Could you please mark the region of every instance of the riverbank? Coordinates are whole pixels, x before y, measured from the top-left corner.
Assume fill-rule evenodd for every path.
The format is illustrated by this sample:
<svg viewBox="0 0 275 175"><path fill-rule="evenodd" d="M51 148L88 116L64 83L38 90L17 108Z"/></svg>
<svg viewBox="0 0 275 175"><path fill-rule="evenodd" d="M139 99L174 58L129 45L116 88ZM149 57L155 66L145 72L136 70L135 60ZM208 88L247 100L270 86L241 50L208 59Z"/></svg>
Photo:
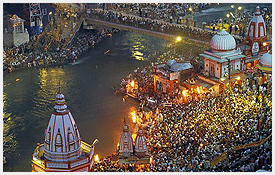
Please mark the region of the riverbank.
<svg viewBox="0 0 275 175"><path fill-rule="evenodd" d="M269 139L272 133L272 84L269 80L263 83L260 79L254 79L259 75L256 73L251 73L241 86L237 85L233 86L231 90L226 89L224 93L216 96L208 95L200 95L204 98L195 98L189 103L179 103L177 96L183 96L180 90L176 96L170 97L163 93L158 95L153 91L152 66L149 66L142 69L136 69L126 77L121 80L121 90L126 93L127 85L133 84L138 87L135 96L140 105L137 110L134 122L136 128L130 132L133 133L138 127L142 127L151 158L150 164L145 165L129 164L119 165L117 158L117 152L109 156L101 158L94 166L93 171L110 172L187 172L240 172L254 172L260 169L271 171L272 167L272 140ZM217 159L224 154L229 155L224 159ZM172 105L168 107L163 106L163 104L171 103Z"/></svg>
<svg viewBox="0 0 275 175"><path fill-rule="evenodd" d="M31 69L34 68L39 68L59 66L67 64L76 62L79 57L87 50L92 47L96 47L96 44L108 37L110 37L115 33L120 31L116 29L105 29L100 32L96 31L92 32L83 30L78 31L75 36L72 40L68 45L67 49L62 51L51 52L33 53L34 52L27 53L22 49L25 49L19 46L18 48L14 47L6 50L4 50L4 68L3 75L17 71L27 68Z"/></svg>

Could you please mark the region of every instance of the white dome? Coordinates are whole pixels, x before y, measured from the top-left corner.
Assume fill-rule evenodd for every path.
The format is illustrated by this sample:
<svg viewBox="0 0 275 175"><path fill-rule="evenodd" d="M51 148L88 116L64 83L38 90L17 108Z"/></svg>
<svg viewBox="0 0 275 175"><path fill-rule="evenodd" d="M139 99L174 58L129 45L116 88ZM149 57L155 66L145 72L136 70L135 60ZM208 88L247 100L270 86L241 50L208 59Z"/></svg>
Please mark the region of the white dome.
<svg viewBox="0 0 275 175"><path fill-rule="evenodd" d="M213 36L210 42L210 45L212 50L223 51L227 51L232 50L236 48L236 42L233 36L231 35L223 29L220 32Z"/></svg>
<svg viewBox="0 0 275 175"><path fill-rule="evenodd" d="M259 61L260 64L265 67L272 67L272 55L270 53L266 53L263 55L262 56Z"/></svg>

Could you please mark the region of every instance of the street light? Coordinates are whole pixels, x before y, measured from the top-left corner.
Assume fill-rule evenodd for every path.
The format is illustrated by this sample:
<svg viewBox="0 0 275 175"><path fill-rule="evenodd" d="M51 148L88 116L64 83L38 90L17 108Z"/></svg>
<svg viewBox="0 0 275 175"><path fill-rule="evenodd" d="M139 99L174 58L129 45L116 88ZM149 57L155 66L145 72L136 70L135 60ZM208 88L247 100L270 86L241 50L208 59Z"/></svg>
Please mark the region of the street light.
<svg viewBox="0 0 275 175"><path fill-rule="evenodd" d="M227 15L226 13L226 17L229 18L230 16L229 12Z"/></svg>
<svg viewBox="0 0 275 175"><path fill-rule="evenodd" d="M231 5L232 10L235 6L233 5Z"/></svg>
<svg viewBox="0 0 275 175"><path fill-rule="evenodd" d="M242 10L242 7L240 6L239 5L238 10Z"/></svg>
<svg viewBox="0 0 275 175"><path fill-rule="evenodd" d="M188 10L191 12L192 12L192 8L190 6Z"/></svg>

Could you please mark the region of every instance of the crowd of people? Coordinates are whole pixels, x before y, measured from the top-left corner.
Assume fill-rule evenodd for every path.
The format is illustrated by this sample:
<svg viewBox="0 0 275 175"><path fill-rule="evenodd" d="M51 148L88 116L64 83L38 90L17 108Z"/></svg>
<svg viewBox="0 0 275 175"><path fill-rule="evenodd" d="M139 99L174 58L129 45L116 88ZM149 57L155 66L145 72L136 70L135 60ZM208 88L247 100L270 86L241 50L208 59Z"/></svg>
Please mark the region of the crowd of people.
<svg viewBox="0 0 275 175"><path fill-rule="evenodd" d="M192 19L192 14L196 11L208 8L213 6L213 4L203 4L199 3L195 4L189 3L179 3L181 4L173 3L145 3L141 4L133 3L128 4L112 4L107 6L104 11L96 10L92 10L93 17L96 17L105 20L131 26L148 29L160 32L168 33L176 35L187 36L191 38L198 39L205 41L209 41L213 35L218 31L217 27L223 23L224 28L227 29L230 34L234 34L237 42L241 43L246 34L248 21L252 18L254 11L249 11L239 10L231 14L235 17L227 17L214 19L213 21L204 22L201 24L196 24L196 21ZM263 8L262 13L267 25L267 29L271 28L272 16L270 9ZM207 25L208 29L204 27Z"/></svg>
<svg viewBox="0 0 275 175"><path fill-rule="evenodd" d="M272 141L270 138L272 131L272 95L271 80L263 80L261 73L246 72L247 77L241 85L237 84L227 89L223 93L216 96L212 95L207 95L202 98L194 100L189 103L177 103L174 97L171 97L166 94L157 94L153 92L152 65L142 69L138 68L130 75L121 81L122 92L126 87L133 80L138 83L138 91L136 96L140 104L138 111L139 124L143 126L148 148L152 158L150 164L141 166L134 164L119 164L115 154L106 158L103 158L95 164L94 171L150 171L157 172L161 171L184 172L218 171L235 172L248 172L260 170L272 171ZM226 159L222 160L212 167L210 162L224 153L228 153ZM245 147L241 149L233 149L239 146L254 143L263 139L267 139L263 144L254 146ZM162 103L168 102L173 102L172 107L162 107Z"/></svg>
<svg viewBox="0 0 275 175"><path fill-rule="evenodd" d="M56 64L72 62L75 62L80 54L87 50L88 48L93 47L99 42L113 33L118 32L118 29L105 29L100 32L98 31L94 32L86 31L82 30L77 32L75 36L72 40L67 46L65 50L57 50L53 52L47 51L41 52L35 51L31 51L25 47L26 44L18 46L19 47L4 48L3 52L4 58L3 60L4 72L12 72L15 68L29 67L29 68L38 66Z"/></svg>
<svg viewBox="0 0 275 175"><path fill-rule="evenodd" d="M183 25L175 24L167 22L160 20L145 18L140 17L138 16L130 15L119 12L111 11L112 10L106 11L96 9L92 9L90 13L88 13L88 17L96 18L97 19L104 20L120 24L141 28L158 32L161 32L178 36L186 36L193 39L197 39L205 41L210 41L211 37L216 33L211 31L200 29L202 28L196 28L192 26Z"/></svg>
<svg viewBox="0 0 275 175"><path fill-rule="evenodd" d="M190 15L196 11L197 11L209 8L210 7L214 5L210 3L140 3L142 4L134 3L128 3L126 4L114 4L107 8L110 10L120 11L129 14L133 14L137 16L142 17L161 20L168 22L173 21L177 22L179 24L183 23L183 18L188 15Z"/></svg>

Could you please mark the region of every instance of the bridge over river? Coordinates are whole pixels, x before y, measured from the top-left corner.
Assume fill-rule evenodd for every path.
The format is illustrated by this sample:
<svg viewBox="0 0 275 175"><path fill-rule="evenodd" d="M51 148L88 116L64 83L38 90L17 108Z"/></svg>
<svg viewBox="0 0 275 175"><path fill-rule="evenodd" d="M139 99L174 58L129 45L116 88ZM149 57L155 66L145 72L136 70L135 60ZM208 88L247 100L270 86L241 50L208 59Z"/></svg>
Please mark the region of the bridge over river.
<svg viewBox="0 0 275 175"><path fill-rule="evenodd" d="M170 41L175 41L176 37L178 37L178 36L170 34L144 29L131 26L120 24L115 23L106 21L103 20L86 17L85 19L88 25L89 24L97 24L110 27L115 28L122 30L124 30L141 33L142 34L148 35ZM209 45L209 42L207 42L190 38L182 36L183 42L187 43L198 44L204 44Z"/></svg>

